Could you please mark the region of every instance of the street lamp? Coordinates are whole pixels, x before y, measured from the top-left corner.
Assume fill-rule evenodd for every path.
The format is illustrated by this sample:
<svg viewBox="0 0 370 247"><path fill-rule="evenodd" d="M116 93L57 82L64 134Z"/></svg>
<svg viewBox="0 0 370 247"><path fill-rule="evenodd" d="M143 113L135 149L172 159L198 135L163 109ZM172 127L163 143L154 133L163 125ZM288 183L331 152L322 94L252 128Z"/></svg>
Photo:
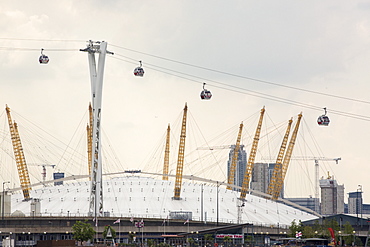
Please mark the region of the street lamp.
<svg viewBox="0 0 370 247"><path fill-rule="evenodd" d="M6 183L10 183L10 181L5 181L7 182L3 182L3 188L2 203L2 220L4 220L4 204L5 198L4 197L5 195L4 186Z"/></svg>
<svg viewBox="0 0 370 247"><path fill-rule="evenodd" d="M356 231L353 231L353 239L352 246L356 245L355 244L355 235Z"/></svg>

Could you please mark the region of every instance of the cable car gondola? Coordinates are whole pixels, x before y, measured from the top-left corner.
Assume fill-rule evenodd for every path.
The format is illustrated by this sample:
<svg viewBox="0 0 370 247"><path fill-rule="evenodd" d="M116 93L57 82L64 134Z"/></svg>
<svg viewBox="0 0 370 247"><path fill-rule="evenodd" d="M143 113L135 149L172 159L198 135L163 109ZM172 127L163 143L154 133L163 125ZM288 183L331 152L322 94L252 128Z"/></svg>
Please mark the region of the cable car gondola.
<svg viewBox="0 0 370 247"><path fill-rule="evenodd" d="M330 122L330 120L328 116L326 116L327 113L326 108L322 108L325 110L325 114L322 115L318 117L317 121L318 125L323 126L328 126Z"/></svg>
<svg viewBox="0 0 370 247"><path fill-rule="evenodd" d="M134 69L134 75L137 76L143 77L144 73L144 71L142 67L142 63L143 62L139 61L140 62L140 66Z"/></svg>
<svg viewBox="0 0 370 247"><path fill-rule="evenodd" d="M207 83L203 83L203 90L200 95L200 96L202 100L207 100L211 99L212 95L212 94L209 90L205 89L205 84Z"/></svg>
<svg viewBox="0 0 370 247"><path fill-rule="evenodd" d="M44 55L43 52L44 49L41 49L41 56L39 58L39 63L42 64L46 64L50 61L49 60L48 56Z"/></svg>

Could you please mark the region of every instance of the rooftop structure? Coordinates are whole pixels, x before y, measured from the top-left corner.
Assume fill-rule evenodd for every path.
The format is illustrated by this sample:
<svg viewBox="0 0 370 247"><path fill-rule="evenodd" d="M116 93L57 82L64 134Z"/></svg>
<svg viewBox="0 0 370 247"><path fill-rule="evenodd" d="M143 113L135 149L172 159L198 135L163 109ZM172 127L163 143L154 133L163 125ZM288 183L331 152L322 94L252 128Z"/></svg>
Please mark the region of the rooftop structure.
<svg viewBox="0 0 370 247"><path fill-rule="evenodd" d="M104 210L104 216L113 217L154 218L162 219L186 215L189 220L211 222L236 223L238 219L238 198L240 192L228 190L224 187L192 181L183 182L181 200L173 200L174 181L157 180L152 178L136 176L126 176L124 177L112 178L103 180ZM38 188L31 191L31 197L40 201L39 207L31 205L31 201L24 201L21 193L13 193L11 200L12 212L19 210L27 216L34 214L38 216L88 216L89 210L90 181L74 181L66 182L62 185ZM241 213L241 223L246 223L270 225L290 225L293 220L308 220L317 218L316 216L276 201L265 199L248 193Z"/></svg>

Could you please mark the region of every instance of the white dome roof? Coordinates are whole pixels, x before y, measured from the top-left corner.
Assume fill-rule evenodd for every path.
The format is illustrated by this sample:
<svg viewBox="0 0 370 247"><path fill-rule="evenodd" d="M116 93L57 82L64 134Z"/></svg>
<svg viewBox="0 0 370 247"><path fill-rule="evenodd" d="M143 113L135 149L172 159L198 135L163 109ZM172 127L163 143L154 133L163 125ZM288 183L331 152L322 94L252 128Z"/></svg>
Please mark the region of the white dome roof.
<svg viewBox="0 0 370 247"><path fill-rule="evenodd" d="M174 181L167 181L144 177L132 176L122 177L103 180L104 210L112 217L157 218L166 219L171 212L192 212L192 220L201 220L202 207L204 214L203 220L217 222L217 206L219 209L218 222L237 223L238 217L237 207L239 192L229 190L220 186L217 204L217 186L204 184L202 193L202 184L191 181L183 182L181 190L181 200L174 200ZM89 211L90 181L73 181L62 185L45 187L31 190L31 197L40 199L41 207L40 214L44 216L87 216ZM291 225L292 220L308 220L316 218L316 216L278 202L247 194L240 223L248 223L272 225ZM22 193L17 193L12 196L12 209L24 211L30 216L30 201L24 202Z"/></svg>

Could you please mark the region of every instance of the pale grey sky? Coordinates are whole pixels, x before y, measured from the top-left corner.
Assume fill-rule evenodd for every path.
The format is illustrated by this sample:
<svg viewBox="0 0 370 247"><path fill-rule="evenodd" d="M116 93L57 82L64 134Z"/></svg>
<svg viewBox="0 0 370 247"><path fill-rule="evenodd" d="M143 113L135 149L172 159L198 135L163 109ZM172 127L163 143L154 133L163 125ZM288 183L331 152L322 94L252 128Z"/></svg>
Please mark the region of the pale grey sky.
<svg viewBox="0 0 370 247"><path fill-rule="evenodd" d="M108 41L108 47L115 55L107 57L103 93L103 129L116 155L115 161L107 161L108 170L140 168L159 172L162 162L160 150L168 123L173 125L174 139L179 137L179 120L186 101L189 107L191 127L199 133L188 132L187 151L191 151L207 142L211 145L228 145L235 142L240 121L244 121L247 131L242 139L249 154L250 136L254 134L260 108L266 107L266 122L256 161L260 161L260 156L276 155L281 141L280 137L271 138L274 127L303 112L304 120L294 152L294 156L323 156L331 158L341 157L342 161L337 165L333 162L322 162L320 177L330 171L346 189L346 193L357 190L359 184L363 186L365 202L369 202L369 146L370 142L369 121L343 116L348 114L369 115L369 102L364 103L305 92L309 90L331 95L368 101L370 71L368 67L370 56L370 3L366 1L272 1L81 1L2 1L0 9L0 42L1 106L8 104L14 113L13 118L21 126L27 127L27 121L37 124L78 152L84 154L87 105L90 100L90 86L87 55L77 50L85 47L87 39ZM306 163L292 162L289 168L286 181L288 197L314 195L314 161ZM210 161L202 155L216 156L202 152L198 158L187 158L188 166L183 173L207 176L224 180L226 172L225 154ZM29 163L59 162L59 169L69 174L85 172L70 160L54 161L50 153L38 158L26 153ZM18 183L14 163L6 156L11 156L11 152L3 140L5 150L1 156L1 181L11 180L13 184ZM323 112L322 107L327 107L331 122L328 127L318 127L316 120ZM203 81L214 95L210 101L204 102L199 97ZM28 140L36 140L20 128L26 151L37 148L38 143L26 144ZM134 78L132 71L142 59L146 75L142 78ZM49 65L41 65L37 62L41 47L50 58ZM8 129L3 111L1 132L4 139ZM275 100L252 96L248 90L266 94ZM306 106L282 103L277 97L302 103ZM41 179L39 172L34 166L32 180ZM244 78L251 78L287 86L283 87ZM173 163L176 158L177 147L173 139ZM211 139L227 131L227 138ZM12 178L7 177L8 166L12 166ZM191 141L193 135L202 140L198 142ZM199 77L188 81L189 75ZM295 90L288 87L295 87L304 90ZM186 66L181 62L199 67ZM226 72L222 74L210 70Z"/></svg>

